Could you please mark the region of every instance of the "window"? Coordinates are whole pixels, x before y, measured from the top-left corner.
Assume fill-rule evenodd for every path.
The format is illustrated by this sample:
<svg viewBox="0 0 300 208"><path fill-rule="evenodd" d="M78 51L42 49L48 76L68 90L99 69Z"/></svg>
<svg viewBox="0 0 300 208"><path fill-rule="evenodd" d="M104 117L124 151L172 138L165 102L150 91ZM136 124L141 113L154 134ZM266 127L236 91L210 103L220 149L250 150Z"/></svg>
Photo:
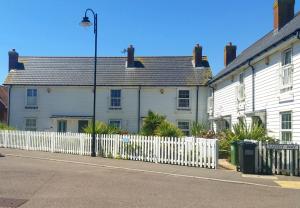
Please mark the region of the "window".
<svg viewBox="0 0 300 208"><path fill-rule="evenodd" d="M37 89L27 89L27 94L26 105L29 106L37 106Z"/></svg>
<svg viewBox="0 0 300 208"><path fill-rule="evenodd" d="M179 90L178 93L178 109L189 109L190 107L190 91L188 90Z"/></svg>
<svg viewBox="0 0 300 208"><path fill-rule="evenodd" d="M292 56L292 51L293 50L289 49L282 53L282 67L280 71L280 79L281 89L281 93L292 90L293 78L293 73Z"/></svg>
<svg viewBox="0 0 300 208"><path fill-rule="evenodd" d="M224 131L222 130L227 130L231 128L231 117L225 117L223 118L222 118L218 120L216 120L216 126L217 132Z"/></svg>
<svg viewBox="0 0 300 208"><path fill-rule="evenodd" d="M284 112L282 113L281 114L281 140L284 141L292 141L292 113L290 112Z"/></svg>
<svg viewBox="0 0 300 208"><path fill-rule="evenodd" d="M244 84L244 73L241 73L239 76L239 80L240 84Z"/></svg>
<svg viewBox="0 0 300 208"><path fill-rule="evenodd" d="M177 125L179 129L181 129L183 133L187 136L191 135L190 134L190 122L188 121L178 121L178 125Z"/></svg>
<svg viewBox="0 0 300 208"><path fill-rule="evenodd" d="M120 109L121 107L121 90L111 90L110 97L110 108L115 109Z"/></svg>
<svg viewBox="0 0 300 208"><path fill-rule="evenodd" d="M25 121L25 130L28 131L36 131L36 119L34 118L27 118Z"/></svg>
<svg viewBox="0 0 300 208"><path fill-rule="evenodd" d="M84 133L84 129L88 126L88 121L86 120L79 120L78 123L78 133Z"/></svg>
<svg viewBox="0 0 300 208"><path fill-rule="evenodd" d="M117 128L121 129L121 120L120 120L112 119L114 120L109 120L109 125L114 127Z"/></svg>
<svg viewBox="0 0 300 208"><path fill-rule="evenodd" d="M65 120L59 120L57 126L57 131L60 132L67 132L67 121Z"/></svg>

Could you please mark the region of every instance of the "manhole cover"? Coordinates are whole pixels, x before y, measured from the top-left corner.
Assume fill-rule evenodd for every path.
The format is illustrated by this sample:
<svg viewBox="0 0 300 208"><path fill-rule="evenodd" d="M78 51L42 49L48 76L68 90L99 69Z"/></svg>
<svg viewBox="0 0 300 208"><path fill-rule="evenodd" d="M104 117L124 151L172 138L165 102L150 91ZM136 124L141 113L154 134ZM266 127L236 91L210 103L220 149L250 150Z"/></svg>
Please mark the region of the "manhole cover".
<svg viewBox="0 0 300 208"><path fill-rule="evenodd" d="M29 200L22 199L18 199L4 198L0 198L0 207L3 208L16 208L20 206Z"/></svg>

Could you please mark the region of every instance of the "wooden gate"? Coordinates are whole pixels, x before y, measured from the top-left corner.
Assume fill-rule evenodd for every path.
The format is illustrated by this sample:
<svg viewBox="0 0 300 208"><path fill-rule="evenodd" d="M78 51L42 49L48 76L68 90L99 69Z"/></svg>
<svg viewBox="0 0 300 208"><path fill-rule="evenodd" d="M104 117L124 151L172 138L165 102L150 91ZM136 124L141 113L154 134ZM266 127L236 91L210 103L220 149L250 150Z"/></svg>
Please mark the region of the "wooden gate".
<svg viewBox="0 0 300 208"><path fill-rule="evenodd" d="M299 145L297 144L268 144L259 142L256 148L256 153L255 158L256 162L255 165L255 169L257 174L274 174L281 175L300 176L300 171L299 162L300 158Z"/></svg>

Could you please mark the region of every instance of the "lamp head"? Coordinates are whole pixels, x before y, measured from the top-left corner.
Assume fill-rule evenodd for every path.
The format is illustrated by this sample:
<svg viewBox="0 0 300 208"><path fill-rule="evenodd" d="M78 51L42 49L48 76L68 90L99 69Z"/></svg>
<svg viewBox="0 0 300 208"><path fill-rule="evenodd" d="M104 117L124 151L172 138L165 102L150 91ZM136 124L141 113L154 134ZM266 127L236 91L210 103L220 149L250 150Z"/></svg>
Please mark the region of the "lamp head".
<svg viewBox="0 0 300 208"><path fill-rule="evenodd" d="M85 16L84 18L83 16L82 22L81 20L80 25L84 27L88 27L92 25L92 24L87 16Z"/></svg>

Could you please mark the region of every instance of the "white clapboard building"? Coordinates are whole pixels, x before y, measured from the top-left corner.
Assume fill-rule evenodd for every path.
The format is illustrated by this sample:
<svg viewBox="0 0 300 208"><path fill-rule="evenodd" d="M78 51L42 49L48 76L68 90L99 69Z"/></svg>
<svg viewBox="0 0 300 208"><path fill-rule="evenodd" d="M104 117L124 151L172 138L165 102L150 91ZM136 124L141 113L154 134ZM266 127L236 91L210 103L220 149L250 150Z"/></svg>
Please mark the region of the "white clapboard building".
<svg viewBox="0 0 300 208"><path fill-rule="evenodd" d="M203 122L208 120L207 108L208 88L207 83L211 76L211 70L206 56L202 56L202 46L196 45L192 56L148 57L134 57L134 49L131 45L127 51L127 57L99 57L97 67L96 120L103 121L134 133L138 132L141 128L143 119L150 110L166 116L168 120L178 125L186 134L190 134L192 122L198 121ZM9 53L9 72L4 84L9 87L9 124L17 129L39 131L80 132L92 117L93 107L93 79L94 61L93 57L20 57L16 51L12 49Z"/></svg>
<svg viewBox="0 0 300 208"><path fill-rule="evenodd" d="M236 47L230 43L225 48L225 68L218 73L209 83L211 91L208 100L208 109L209 117L212 122L213 126L217 131L226 128L230 128L241 119L246 119L248 124L254 121L257 121L265 125L270 136L286 141L300 141L300 39L300 14L294 14L295 0L276 0L274 4L274 28L268 33L245 50L240 55L236 57Z"/></svg>

